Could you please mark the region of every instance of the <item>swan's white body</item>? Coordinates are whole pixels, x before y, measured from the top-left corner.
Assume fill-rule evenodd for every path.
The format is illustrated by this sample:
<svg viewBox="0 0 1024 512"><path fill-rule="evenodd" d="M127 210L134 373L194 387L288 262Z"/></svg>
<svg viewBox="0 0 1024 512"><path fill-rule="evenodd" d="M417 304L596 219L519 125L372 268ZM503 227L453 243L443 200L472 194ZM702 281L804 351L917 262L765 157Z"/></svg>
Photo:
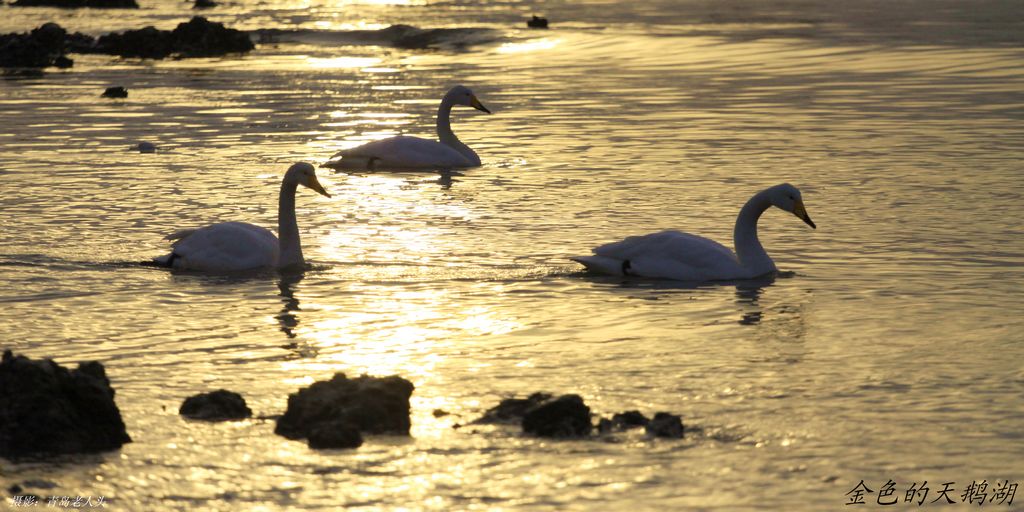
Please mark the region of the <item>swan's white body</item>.
<svg viewBox="0 0 1024 512"><path fill-rule="evenodd" d="M182 229L164 238L173 241L171 253L154 259L155 264L172 268L212 272L230 272L269 268L286 268L304 265L295 212L295 195L298 185L304 185L326 196L330 197L317 180L313 166L307 163L298 163L289 168L282 182L279 200L278 225L279 238L266 228L243 222L222 222L195 229Z"/></svg>
<svg viewBox="0 0 1024 512"><path fill-rule="evenodd" d="M804 208L799 190L788 184L781 184L755 194L742 208L736 222L734 232L735 253L718 242L699 236L672 230L631 237L594 248L593 255L570 258L586 266L587 270L603 274L637 276L688 281L706 281L748 279L775 272L777 268L760 243L757 236L757 222L762 213L773 205L796 215L811 226L815 227Z"/></svg>
<svg viewBox="0 0 1024 512"><path fill-rule="evenodd" d="M442 99L437 116L437 127L438 141L409 136L397 136L372 142L353 148L338 152L323 166L338 169L356 169L369 170L392 169L444 168L454 168L479 166L481 161L478 155L470 148L459 140L451 129L450 120L451 109L455 105L466 105L490 113L469 89L463 86L454 86Z"/></svg>

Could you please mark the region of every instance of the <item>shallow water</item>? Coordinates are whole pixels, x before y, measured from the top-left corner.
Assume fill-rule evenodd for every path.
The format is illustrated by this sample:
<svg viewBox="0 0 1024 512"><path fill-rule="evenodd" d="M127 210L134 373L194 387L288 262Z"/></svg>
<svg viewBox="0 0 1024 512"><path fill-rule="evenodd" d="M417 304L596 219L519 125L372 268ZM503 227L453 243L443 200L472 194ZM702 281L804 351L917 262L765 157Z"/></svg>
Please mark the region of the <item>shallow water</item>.
<svg viewBox="0 0 1024 512"><path fill-rule="evenodd" d="M842 8L828 2L553 2L549 32L520 29L531 4L519 2L260 2L244 0L204 13L233 27L288 31L245 57L157 61L76 55L74 68L33 76L7 74L0 83L0 230L0 338L14 351L67 364L93 359L105 363L133 442L117 452L38 463L0 462L4 482L43 478L59 485L40 494L105 496L111 508L127 510L450 509L839 509L860 479L875 491L892 479L900 498L912 482L929 481L934 498L942 482L956 482L957 500L970 481L1024 480L1024 298L1024 240L1020 237L1024 184L1024 10L1019 2L859 2ZM300 190L297 214L310 270L303 275L202 276L136 265L166 251L165 234L216 220L244 220L274 227L279 177L294 160L322 162L338 150L399 132L430 137L438 97L453 83L469 84L494 115L456 109L454 131L483 157L483 166L457 173L319 174L333 200ZM730 244L734 215L752 193L782 181L800 186L817 231L776 209L761 218L761 240L784 274L766 282L702 285L586 276L566 258L623 236L676 227ZM318 451L272 434L273 422L260 420L212 425L182 421L176 411L185 396L222 387L242 392L258 415L282 413L288 393L337 372L404 375L415 383L412 438L372 437L357 451ZM492 426L454 429L506 396L538 390L580 393L596 413L673 411L692 431L684 441L650 440L633 433L608 441L546 441ZM49 20L93 34L151 24L169 29L192 14L184 3L143 3L138 12L0 8L0 32L23 31ZM439 49L411 50L371 44L343 31L380 29L394 23L465 30ZM126 101L98 98L112 84L129 88ZM154 155L129 150L141 140L159 145Z"/></svg>

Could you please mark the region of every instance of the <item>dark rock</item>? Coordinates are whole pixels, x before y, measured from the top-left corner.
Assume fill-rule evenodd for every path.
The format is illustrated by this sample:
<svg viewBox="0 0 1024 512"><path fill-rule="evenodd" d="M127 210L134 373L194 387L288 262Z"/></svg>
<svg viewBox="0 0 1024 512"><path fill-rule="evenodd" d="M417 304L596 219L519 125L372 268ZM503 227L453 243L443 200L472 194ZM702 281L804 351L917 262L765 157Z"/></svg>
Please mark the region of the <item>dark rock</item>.
<svg viewBox="0 0 1024 512"><path fill-rule="evenodd" d="M73 67L74 61L62 55L55 58L53 65L59 68L64 69Z"/></svg>
<svg viewBox="0 0 1024 512"><path fill-rule="evenodd" d="M671 414L664 412L657 412L654 417L646 426L647 433L656 437L682 438L684 433L684 427L680 416Z"/></svg>
<svg viewBox="0 0 1024 512"><path fill-rule="evenodd" d="M12 495L16 495L20 493L24 490L21 486L17 484L13 484L7 489L10 494Z"/></svg>
<svg viewBox="0 0 1024 512"><path fill-rule="evenodd" d="M82 8L86 7L93 8L137 8L139 7L135 0L17 0L10 5L15 6L35 7L40 6L70 8Z"/></svg>
<svg viewBox="0 0 1024 512"><path fill-rule="evenodd" d="M103 366L97 362L81 363L76 370L69 371L50 360L32 360L23 356L15 356L7 349L0 362L0 456L19 456L35 454L84 453L116 449L131 441L127 433Z"/></svg>
<svg viewBox="0 0 1024 512"><path fill-rule="evenodd" d="M95 51L99 53L118 55L124 57L135 57L160 59L171 55L174 50L171 32L159 30L151 26L142 29L126 31L122 33L111 33L99 37L97 41Z"/></svg>
<svg viewBox="0 0 1024 512"><path fill-rule="evenodd" d="M195 0L193 7L193 9L202 9L211 8L217 6L217 3L212 0Z"/></svg>
<svg viewBox="0 0 1024 512"><path fill-rule="evenodd" d="M144 141L137 144L134 149L136 149L141 153L155 153L157 148L153 143Z"/></svg>
<svg viewBox="0 0 1024 512"><path fill-rule="evenodd" d="M644 427L648 425L650 421L648 418L638 411L634 410L613 414L612 420L613 424L623 429L635 428L640 427Z"/></svg>
<svg viewBox="0 0 1024 512"><path fill-rule="evenodd" d="M108 34L100 37L92 52L118 55L124 57L135 57L161 59L173 55L179 55L183 57L205 57L218 56L230 53L243 53L252 50L254 46L247 33L235 29L225 28L223 24L212 22L197 15L188 22L179 24L173 31L163 31L151 26L142 29Z"/></svg>
<svg viewBox="0 0 1024 512"><path fill-rule="evenodd" d="M522 425L525 432L542 437L576 437L589 435L592 429L590 418L590 410L579 395L564 395L544 403L529 410L523 418Z"/></svg>
<svg viewBox="0 0 1024 512"><path fill-rule="evenodd" d="M498 406L492 408L485 412L483 416L473 423L487 424L502 423L506 424L521 423L523 417L532 409L551 399L552 395L545 393L536 392L524 399L520 398L510 398L502 400Z"/></svg>
<svg viewBox="0 0 1024 512"><path fill-rule="evenodd" d="M450 413L444 410L440 409L435 409L432 413L435 418L439 418L441 417L448 416Z"/></svg>
<svg viewBox="0 0 1024 512"><path fill-rule="evenodd" d="M97 41L94 37L84 34L75 32L77 33L66 34L64 41L64 48L67 53L96 53L95 49Z"/></svg>
<svg viewBox="0 0 1024 512"><path fill-rule="evenodd" d="M229 53L243 53L254 49L254 45L247 33L234 29L227 28L221 23L211 22L202 17L196 16L186 23L179 24L172 33L176 52L187 57L194 57L217 56Z"/></svg>
<svg viewBox="0 0 1024 512"><path fill-rule="evenodd" d="M310 448L318 449L347 448L357 448L363 444L363 439L358 429L347 423L338 421L320 424L312 429L308 438L308 444Z"/></svg>
<svg viewBox="0 0 1024 512"><path fill-rule="evenodd" d="M275 433L291 439L310 438L312 432L325 424L337 429L337 424L347 425L361 432L409 435L410 411L409 399L414 389L413 384L404 378L393 376L378 378L364 375L350 380L342 373L337 373L331 380L316 382L310 386L290 395L286 412L277 422Z"/></svg>
<svg viewBox="0 0 1024 512"><path fill-rule="evenodd" d="M0 67L48 67L55 64L56 59L64 55L65 47L66 30L54 23L46 23L26 34L18 34L14 33L0 35Z"/></svg>
<svg viewBox="0 0 1024 512"><path fill-rule="evenodd" d="M241 394L222 389L213 392L200 394L187 398L179 409L179 414L192 419L211 421L218 421L242 419L251 417L252 413Z"/></svg>
<svg viewBox="0 0 1024 512"><path fill-rule="evenodd" d="M599 434L606 434L610 433L614 431L614 423L609 419L605 418L601 418L598 423L597 427Z"/></svg>
<svg viewBox="0 0 1024 512"><path fill-rule="evenodd" d="M116 87L109 87L102 93L101 97L114 98L126 98L128 95L128 91L124 87L118 86Z"/></svg>
<svg viewBox="0 0 1024 512"><path fill-rule="evenodd" d="M527 26L530 28L537 28L548 29L548 19L544 18L533 15L531 19L527 21Z"/></svg>

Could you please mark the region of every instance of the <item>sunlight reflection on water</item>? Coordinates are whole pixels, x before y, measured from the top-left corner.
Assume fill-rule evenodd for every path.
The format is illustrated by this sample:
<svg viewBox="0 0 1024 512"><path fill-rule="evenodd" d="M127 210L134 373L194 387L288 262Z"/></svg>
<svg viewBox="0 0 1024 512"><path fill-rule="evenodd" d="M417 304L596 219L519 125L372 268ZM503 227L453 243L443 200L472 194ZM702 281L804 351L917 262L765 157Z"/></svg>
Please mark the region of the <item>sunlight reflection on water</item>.
<svg viewBox="0 0 1024 512"><path fill-rule="evenodd" d="M566 509L618 508L829 509L858 481L1021 478L1021 404L1021 213L1024 68L1020 46L1007 46L997 23L953 45L937 30L914 44L888 32L889 20L858 24L870 9L851 5L848 25L838 25L832 10L705 13L700 5L666 11L664 2L604 5L598 10L553 2L552 31L527 34L519 2L347 2L342 5L278 2L250 15L244 2L217 12L247 28L322 28L381 22L437 27L501 26L502 37L485 45L427 51L289 41L263 44L245 58L145 61L80 55L73 70L0 81L0 178L4 183L0 268L5 346L36 357L51 356L65 364L96 358L106 364L134 444L57 468L0 461L3 472L58 481L57 492L106 494L126 509L199 507L213 510L363 507ZM470 85L495 114L453 111L453 130L484 159L480 168L438 173L319 173L332 201L300 192L297 209L304 250L314 267L303 275L209 276L159 271L134 264L166 251L162 237L174 229L231 219L275 227L279 176L293 160L321 163L338 150L399 133L432 137L439 95L456 82ZM787 214L769 210L761 220L761 240L784 274L766 282L704 285L584 276L567 258L624 236L675 227L730 244L737 209L754 191L784 181L799 185L819 230L811 231ZM412 439L372 436L359 451L315 451L272 434L273 422L259 419L219 425L183 422L175 412L183 397L218 386L241 391L259 416L282 413L288 393L337 372L403 375L414 382ZM525 438L501 427L463 426L502 397L541 390L580 393L601 416L629 409L681 412L691 433L682 442L660 442L629 433L613 442L554 442ZM174 26L181 13L162 5L100 19L2 7L11 20L60 19L76 30ZM99 93L112 83L131 90L126 100L100 101ZM141 140L158 144L153 155L129 150ZM959 22L976 29L974 13Z"/></svg>

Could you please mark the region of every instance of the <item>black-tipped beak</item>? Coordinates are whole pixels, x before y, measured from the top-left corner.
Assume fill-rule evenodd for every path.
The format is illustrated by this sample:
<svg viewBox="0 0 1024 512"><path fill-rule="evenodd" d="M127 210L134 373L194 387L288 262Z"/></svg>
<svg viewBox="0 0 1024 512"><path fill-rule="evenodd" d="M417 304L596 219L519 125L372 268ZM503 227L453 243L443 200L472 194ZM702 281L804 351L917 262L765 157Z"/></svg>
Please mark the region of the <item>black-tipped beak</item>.
<svg viewBox="0 0 1024 512"><path fill-rule="evenodd" d="M491 111L484 106L474 95L470 102L472 107L478 110L491 114Z"/></svg>
<svg viewBox="0 0 1024 512"><path fill-rule="evenodd" d="M323 187L318 181L315 176L311 176L311 177L307 186L318 193L326 197L330 198L331 194L326 191Z"/></svg>
<svg viewBox="0 0 1024 512"><path fill-rule="evenodd" d="M809 225L812 229L816 229L816 225L811 219L806 211L804 204L799 200L797 200L793 211L794 215L795 215Z"/></svg>

